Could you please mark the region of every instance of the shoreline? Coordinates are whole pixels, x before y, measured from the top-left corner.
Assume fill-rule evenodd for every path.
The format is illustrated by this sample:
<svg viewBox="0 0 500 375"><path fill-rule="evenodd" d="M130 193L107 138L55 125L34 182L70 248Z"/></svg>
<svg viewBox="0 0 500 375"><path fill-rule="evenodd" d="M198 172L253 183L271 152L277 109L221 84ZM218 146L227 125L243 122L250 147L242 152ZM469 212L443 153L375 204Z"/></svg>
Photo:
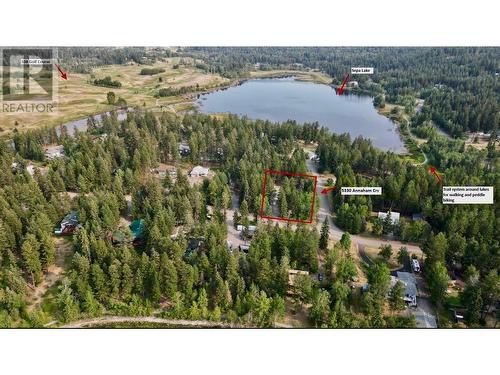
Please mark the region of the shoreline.
<svg viewBox="0 0 500 375"><path fill-rule="evenodd" d="M168 112L180 115L190 111L199 111L196 102L201 96L239 86L251 80L289 78L293 78L298 81L325 85L335 89L338 87L331 83L327 83L315 78L315 74L318 75L325 74L320 72L294 71L284 70L282 71L275 71L265 72L256 76L245 77L232 79L226 84L176 96L173 102L168 104L145 107L144 109L159 113ZM113 108L103 111L95 111L82 117L75 117L71 119L64 119L63 122L59 122L42 126L41 128L59 129L62 126L67 126L71 123L78 121L84 120L91 116L96 117L115 111L120 111L124 108ZM375 108L378 114L387 118L393 122L400 139L403 143L404 151L394 153L403 157L408 156L412 156L412 152L408 148L406 144L407 140L400 130L401 123L397 120L390 116L390 111L384 111L379 108ZM353 90L347 87L345 91L352 95L371 96L371 93L365 90ZM183 104L188 106L188 108L176 110L175 107ZM0 136L8 141L12 139L11 134ZM384 150L377 147L377 149L386 152L394 152L389 150ZM218 115L226 115L231 113L221 113ZM25 130L33 130L33 128L22 129ZM412 140L411 134L409 137ZM127 111L131 108L130 106Z"/></svg>

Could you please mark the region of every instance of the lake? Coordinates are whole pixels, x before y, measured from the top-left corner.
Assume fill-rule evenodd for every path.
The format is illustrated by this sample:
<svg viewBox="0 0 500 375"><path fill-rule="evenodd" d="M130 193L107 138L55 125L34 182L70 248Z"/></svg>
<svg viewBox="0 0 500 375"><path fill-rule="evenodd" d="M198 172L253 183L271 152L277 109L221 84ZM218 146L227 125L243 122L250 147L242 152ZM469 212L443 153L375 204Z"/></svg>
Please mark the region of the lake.
<svg viewBox="0 0 500 375"><path fill-rule="evenodd" d="M232 113L254 119L260 119L281 122L292 119L300 123L310 122L317 122L321 125L338 134L349 133L352 139L360 135L372 140L373 145L381 149L401 153L406 150L394 123L384 116L378 114L372 103L373 99L369 96L349 95L337 95L334 89L327 85L298 81L293 78L273 78L269 79L255 79L247 81L238 86L201 95L197 101L199 111L203 113Z"/></svg>
<svg viewBox="0 0 500 375"><path fill-rule="evenodd" d="M66 127L68 135L73 136L76 131L83 132L87 131L87 121L90 116L76 120L71 121L60 126L56 127L56 132L58 136L61 134L61 126ZM123 120L127 118L127 109L117 109L117 117L119 121ZM93 115L96 122L100 122L103 114L110 116L111 112L106 112L102 114Z"/></svg>

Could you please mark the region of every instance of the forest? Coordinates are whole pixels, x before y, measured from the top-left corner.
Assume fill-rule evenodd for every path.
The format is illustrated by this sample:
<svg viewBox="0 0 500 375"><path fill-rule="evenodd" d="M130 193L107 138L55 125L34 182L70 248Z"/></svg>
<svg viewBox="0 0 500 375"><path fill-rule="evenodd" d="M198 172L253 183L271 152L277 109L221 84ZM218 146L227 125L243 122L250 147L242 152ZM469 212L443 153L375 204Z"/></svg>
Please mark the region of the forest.
<svg viewBox="0 0 500 375"><path fill-rule="evenodd" d="M390 209L408 215L422 212L423 220L412 223L403 219L397 228L383 228L384 234L393 231L400 239L420 242L426 254L425 272L435 303L446 304L445 287L451 274L460 274L468 281L462 299L467 311L467 322L472 325L481 324L483 312L499 297L499 275L498 204L472 207L441 205L440 187L425 166L417 166L395 154L376 150L368 140L333 134L315 124L299 125L293 121L276 124L259 120L255 121L230 115L222 118L196 114L176 115L168 113L156 114L136 108L121 122L114 112L88 131L71 137L63 130L59 137L53 129L39 129L15 134L13 144L0 142L0 325L5 326L42 326L53 318L62 323L107 314L148 316L161 307L163 317L235 322L252 326L272 326L287 313L287 301L292 301L294 311L308 305L309 320L317 327L411 327L416 323L408 317L386 312L386 295L391 292L390 310L400 311L402 298L400 290L390 291L388 266L383 261L365 269L370 287L369 292L361 294L350 287L350 281L360 273L349 251L351 244L348 232L332 247L328 245L328 223L324 224L320 234L313 226L279 227L270 223L252 239L248 253L228 250L226 242L226 211L231 205L231 189L237 194L240 218L244 223L256 222L259 212L263 177L266 169L303 173L307 171L302 144L317 144L320 171L330 171L337 176L337 186L382 185L385 195L373 198L331 195L337 224L352 233L364 232L372 209ZM437 137L425 146L431 162L442 174L446 184L475 184L494 185L498 203L498 155L472 149L463 152L463 142ZM43 279L43 274L54 262L58 251L53 229L70 210L75 210L81 223L73 236L65 238L72 248L69 270L51 293L52 298L34 306L30 299L31 292ZM215 176L197 185L189 185L187 176L178 168L175 180L168 175L159 179L150 173L160 163L191 164L210 163ZM128 243L113 244L112 233L123 226L123 218L144 221L144 236L138 247ZM288 273L291 268L318 273L318 259L324 258L325 276L321 281L301 276L296 279L293 296L289 296ZM55 143L64 145L64 159L46 160L44 146ZM179 155L178 146L182 141L190 146L190 154ZM287 206L295 201L283 180ZM202 238L201 246L188 252L192 239ZM32 177L25 168L30 162L37 166ZM206 216L209 205L213 210L213 219ZM265 204L269 211L270 196Z"/></svg>
<svg viewBox="0 0 500 375"><path fill-rule="evenodd" d="M249 71L254 69L257 64L259 70L286 69L300 70L309 69L323 71L333 78L332 84L338 85L353 66L366 66L375 68L375 75L358 75L354 77L359 83L359 91L375 94L383 94L387 102L399 104L407 97L425 99L421 121L430 120L453 136L461 136L466 132L490 132L498 129L500 118L500 88L499 75L500 48L467 47L469 48L437 47L366 47L362 48L352 47L189 47L184 52L205 60L207 70L231 78L248 76Z"/></svg>
<svg viewBox="0 0 500 375"><path fill-rule="evenodd" d="M153 113L137 107L121 122L113 112L99 123L89 118L89 132L70 137L63 127L58 135L53 127L15 132L11 142L0 142L0 326L42 326L53 318L62 323L103 314L148 315L160 308L165 317L235 322L252 326L272 326L285 316L292 300L294 312L307 307L311 324L324 327L381 327L412 326L416 323L398 314L387 314L385 296L401 294L399 290L389 291L389 266L382 262L363 270L371 290L361 295L350 288L350 282L360 274L350 253L349 233L394 238L421 246L427 258L422 268L434 302L442 311L458 305L466 310L466 321L471 327L484 324L484 315L499 298L499 204L470 206L442 204L442 187L427 168L434 165L446 185L494 185L497 203L499 186L497 138L499 118L498 48L278 48L262 47L226 48L194 47L178 49L152 48L59 48L59 57L71 71L91 73L92 67L133 62L147 65L170 56L194 57L197 69L235 79L248 77L251 70L318 70L330 75L335 86L353 66L375 66L375 76L358 76L359 91L375 96L374 105L382 109L389 102L403 107L409 121L402 121L401 129L427 140L418 149L425 154L427 164L416 164L414 160L378 150L368 140L330 133L316 123L299 125L294 120L278 124L229 115L221 118L196 114ZM259 217L265 169L307 174L303 145L315 146L319 171L335 175L337 189L330 194L335 224L347 232L332 248L329 244L327 221L319 232L312 226L282 227L261 223ZM309 218L312 182L275 177L269 179L264 200L264 214L303 219ZM235 193L239 209L234 215L234 224L270 226L253 237L248 252L228 251L226 218ZM44 275L56 262L62 243L71 245L70 268L42 303L33 303L33 292L44 280ZM214 176L194 186L179 167L176 175L158 178L151 173L161 164L181 166L209 165ZM480 131L491 134L486 149L467 147L463 140L440 136L433 124L455 137ZM144 222L144 234L138 246L129 241L116 243L114 233L129 231L123 220ZM81 224L73 235L62 240L53 236L54 229L69 212L77 212ZM383 196L341 196L341 186L382 186ZM288 270L299 269L314 274L324 267L324 280L299 276L290 295ZM458 277L466 283L458 301L451 303L445 291L449 281ZM54 143L64 146L64 157L48 160L43 150ZM397 224L372 217L375 211L399 212L402 216ZM171 96L199 90L195 85L178 89L159 89L157 96ZM91 82L99 86L118 87L122 84L107 77ZM109 91L106 102L123 107L126 103ZM140 75L159 74L156 68L144 67ZM178 154L181 142L189 147L188 155ZM415 99L423 99L422 109L415 112ZM390 305L397 313L401 301L391 301ZM198 248L190 249L193 239L200 239ZM382 249L380 254L390 254L392 249Z"/></svg>

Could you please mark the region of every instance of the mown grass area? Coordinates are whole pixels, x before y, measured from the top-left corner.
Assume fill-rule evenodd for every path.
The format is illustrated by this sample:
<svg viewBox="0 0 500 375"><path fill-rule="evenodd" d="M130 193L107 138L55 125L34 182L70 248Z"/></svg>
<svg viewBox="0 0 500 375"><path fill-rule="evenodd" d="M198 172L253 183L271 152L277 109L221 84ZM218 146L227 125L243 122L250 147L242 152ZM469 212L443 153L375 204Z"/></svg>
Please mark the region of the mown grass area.
<svg viewBox="0 0 500 375"><path fill-rule="evenodd" d="M326 74L321 72L308 71L290 70L275 70L263 71L259 70L250 72L250 78L268 78L288 76L294 76L297 80L317 83L324 84L330 84L333 79Z"/></svg>
<svg viewBox="0 0 500 375"><path fill-rule="evenodd" d="M228 79L216 75L206 74L191 64L179 65L179 58L172 58L152 65L140 65L136 64L122 65L111 65L94 69L92 74L74 74L68 71L68 81L59 78L57 96L57 110L51 113L0 113L0 135L7 135L14 129L22 130L42 126L56 126L77 119L111 110L116 107L108 104L106 96L108 92L113 91L117 98L121 97L126 100L129 106L143 106L150 108L166 105L173 110L177 110L176 106L178 102L181 111L190 108L190 103L186 103L186 98L180 95L161 98L154 97L160 88L179 88L187 86L195 87L201 91L231 83ZM113 80L117 80L123 85L119 88L97 86L92 83L96 79L102 79L108 76ZM140 75L141 70L146 67L163 68L164 72L153 75Z"/></svg>

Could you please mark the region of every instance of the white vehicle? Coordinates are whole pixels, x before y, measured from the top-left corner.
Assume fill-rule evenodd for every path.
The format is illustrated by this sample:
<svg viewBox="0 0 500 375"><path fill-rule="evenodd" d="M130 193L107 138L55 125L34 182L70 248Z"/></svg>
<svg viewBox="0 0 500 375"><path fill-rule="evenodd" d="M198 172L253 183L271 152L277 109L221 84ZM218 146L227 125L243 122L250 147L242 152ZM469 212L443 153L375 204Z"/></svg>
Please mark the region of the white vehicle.
<svg viewBox="0 0 500 375"><path fill-rule="evenodd" d="M415 272L420 272L420 267L419 263L417 259L412 259L412 264L411 262L412 270Z"/></svg>

